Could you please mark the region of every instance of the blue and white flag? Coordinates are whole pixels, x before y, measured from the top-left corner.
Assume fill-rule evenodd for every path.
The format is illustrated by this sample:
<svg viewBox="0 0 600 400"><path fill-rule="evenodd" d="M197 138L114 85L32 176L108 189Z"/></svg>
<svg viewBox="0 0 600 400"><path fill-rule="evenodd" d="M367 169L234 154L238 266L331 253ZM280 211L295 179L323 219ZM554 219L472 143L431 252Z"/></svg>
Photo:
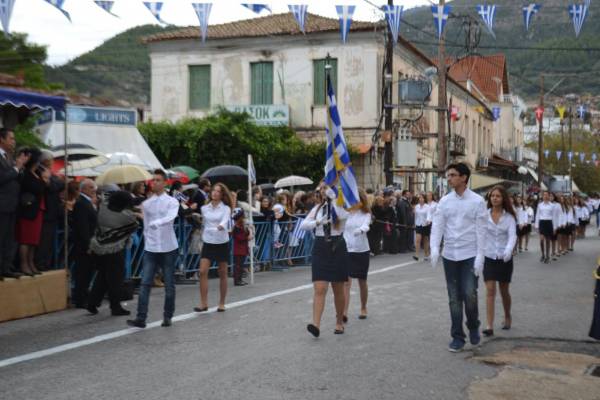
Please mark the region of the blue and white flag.
<svg viewBox="0 0 600 400"><path fill-rule="evenodd" d="M550 153L550 150L544 150L544 154L545 158L549 158L548 157Z"/></svg>
<svg viewBox="0 0 600 400"><path fill-rule="evenodd" d="M499 107L494 107L492 108L494 121L496 121L500 119L501 112L501 108Z"/></svg>
<svg viewBox="0 0 600 400"><path fill-rule="evenodd" d="M560 160L562 153L562 151L556 151L556 154L557 160Z"/></svg>
<svg viewBox="0 0 600 400"><path fill-rule="evenodd" d="M292 232L292 237L297 238L295 239L302 240L305 236L307 231L303 229L301 229L301 225L304 220L304 218L297 218L295 222L294 228Z"/></svg>
<svg viewBox="0 0 600 400"><path fill-rule="evenodd" d="M14 5L16 0L0 0L0 21L2 25L5 35L8 36L9 30L10 21Z"/></svg>
<svg viewBox="0 0 600 400"><path fill-rule="evenodd" d="M579 153L580 162L583 163L585 160L585 153L581 152L582 153Z"/></svg>
<svg viewBox="0 0 600 400"><path fill-rule="evenodd" d="M588 9L590 3L586 2L585 4L573 4L568 7L569 13L573 22L575 31L576 37L579 37L582 28L586 18Z"/></svg>
<svg viewBox="0 0 600 400"><path fill-rule="evenodd" d="M336 8L339 19L341 36L342 42L346 44L348 34L350 30L352 19L355 9L355 5L342 6L344 5L337 5Z"/></svg>
<svg viewBox="0 0 600 400"><path fill-rule="evenodd" d="M597 154L595 153L593 153L591 157L591 159L594 163L597 159Z"/></svg>
<svg viewBox="0 0 600 400"><path fill-rule="evenodd" d="M208 23L212 7L212 3L192 3L192 5L198 18L201 32L202 41L205 42L208 30Z"/></svg>
<svg viewBox="0 0 600 400"><path fill-rule="evenodd" d="M65 0L46 0L46 2L47 2L55 7L71 22L71 18L69 13L63 9L63 7Z"/></svg>
<svg viewBox="0 0 600 400"><path fill-rule="evenodd" d="M393 38L394 44L397 44L400 31L401 20L403 12L403 6L396 6L384 5L382 8L384 13L385 13L389 28Z"/></svg>
<svg viewBox="0 0 600 400"><path fill-rule="evenodd" d="M431 8L433 14L434 22L436 26L438 35L438 39L441 39L443 32L451 11L451 6L449 5L439 6L441 5L432 5Z"/></svg>
<svg viewBox="0 0 600 400"><path fill-rule="evenodd" d="M573 157L573 151L572 153L571 151L567 153L567 157L569 161L571 161Z"/></svg>
<svg viewBox="0 0 600 400"><path fill-rule="evenodd" d="M529 31L529 29L533 16L538 13L541 8L541 4L532 3L528 5L523 7L523 14L526 31Z"/></svg>
<svg viewBox="0 0 600 400"><path fill-rule="evenodd" d="M272 11L269 5L265 4L256 4L242 3L241 5L245 7L253 12L257 14L260 14L263 10L267 9L269 12L273 12Z"/></svg>
<svg viewBox="0 0 600 400"><path fill-rule="evenodd" d="M288 7L290 11L293 15L298 24L301 31L301 32L305 33L306 14L307 14L308 5L288 5Z"/></svg>
<svg viewBox="0 0 600 400"><path fill-rule="evenodd" d="M251 183L254 185L256 184L256 171L253 163L253 159L251 155L248 155L248 175Z"/></svg>
<svg viewBox="0 0 600 400"><path fill-rule="evenodd" d="M348 208L355 206L360 202L357 183L354 172L351 165L350 157L345 140L341 121L336 102L335 94L331 80L331 76L327 75L327 116L326 137L327 141L326 156L325 175L324 182L336 192L337 196L337 205Z"/></svg>
<svg viewBox="0 0 600 400"><path fill-rule="evenodd" d="M496 38L495 34L493 30L494 19L496 10L496 5L490 5L484 4L486 5L478 5L476 8L478 13L481 17L485 24L490 34L495 38Z"/></svg>
<svg viewBox="0 0 600 400"><path fill-rule="evenodd" d="M579 105L581 106L578 106L577 110L579 118L583 120L585 118L586 110L584 105Z"/></svg>
<svg viewBox="0 0 600 400"><path fill-rule="evenodd" d="M156 19L159 23L163 23L166 24L166 22L165 21L161 19L160 14L162 10L163 4L163 2L143 2L143 3L146 7Z"/></svg>
<svg viewBox="0 0 600 400"><path fill-rule="evenodd" d="M94 0L95 4L106 11L108 13L116 17L118 17L116 14L112 13L112 8L114 4L114 0Z"/></svg>

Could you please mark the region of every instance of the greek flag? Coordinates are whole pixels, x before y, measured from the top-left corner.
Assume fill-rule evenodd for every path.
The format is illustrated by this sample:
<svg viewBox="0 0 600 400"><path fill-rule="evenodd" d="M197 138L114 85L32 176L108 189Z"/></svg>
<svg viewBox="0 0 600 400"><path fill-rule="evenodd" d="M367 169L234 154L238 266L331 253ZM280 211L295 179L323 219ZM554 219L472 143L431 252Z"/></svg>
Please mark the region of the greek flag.
<svg viewBox="0 0 600 400"><path fill-rule="evenodd" d="M202 41L205 42L207 34L208 28L208 22L210 14L212 7L212 3L191 3L194 9L199 20L200 27L201 31Z"/></svg>
<svg viewBox="0 0 600 400"><path fill-rule="evenodd" d="M526 31L529 31L530 24L532 19L534 15L538 13L542 5L538 4L532 3L523 7L523 14Z"/></svg>
<svg viewBox="0 0 600 400"><path fill-rule="evenodd" d="M163 6L163 2L143 2L143 3L146 7L152 14L157 20L160 23L166 23L161 19L160 15Z"/></svg>
<svg viewBox="0 0 600 400"><path fill-rule="evenodd" d="M394 43L395 44L397 43L400 31L401 20L403 12L403 6L396 6L384 5L382 8L386 16L386 17L390 31L391 31Z"/></svg>
<svg viewBox="0 0 600 400"><path fill-rule="evenodd" d="M108 13L116 17L119 17L111 11L114 4L114 0L94 0L95 4L102 8L103 9Z"/></svg>
<svg viewBox="0 0 600 400"><path fill-rule="evenodd" d="M478 5L476 8L478 13L481 17L485 24L488 29L489 33L495 38L496 38L495 34L493 30L494 19L496 10L496 5L489 5Z"/></svg>
<svg viewBox="0 0 600 400"><path fill-rule="evenodd" d="M253 185L256 184L256 173L255 168L253 163L253 159L251 155L248 155L248 173L250 180Z"/></svg>
<svg viewBox="0 0 600 400"><path fill-rule="evenodd" d="M439 6L441 5L432 5L431 8L438 35L438 39L441 39L443 32L451 11L451 6L449 5Z"/></svg>
<svg viewBox="0 0 600 400"><path fill-rule="evenodd" d="M352 19L355 9L354 5L345 6L337 5L336 8L339 19L341 36L342 42L346 44L348 34L350 30Z"/></svg>
<svg viewBox="0 0 600 400"><path fill-rule="evenodd" d="M585 118L586 110L584 106L582 105L581 105L577 108L579 118L583 120Z"/></svg>
<svg viewBox="0 0 600 400"><path fill-rule="evenodd" d="M337 205L349 208L359 203L358 185L351 164L350 159L345 140L340 116L337 107L335 95L330 76L327 74L327 120L326 135L327 143L326 154L325 177L324 182L331 187L337 192Z"/></svg>
<svg viewBox="0 0 600 400"><path fill-rule="evenodd" d="M501 112L501 108L499 107L493 107L493 115L494 121L496 121L500 119Z"/></svg>
<svg viewBox="0 0 600 400"><path fill-rule="evenodd" d="M560 160L562 153L562 151L556 151L556 154L557 160Z"/></svg>
<svg viewBox="0 0 600 400"><path fill-rule="evenodd" d="M63 9L64 1L66 0L46 0L46 2L47 2L55 7L71 22L71 18L69 13Z"/></svg>
<svg viewBox="0 0 600 400"><path fill-rule="evenodd" d="M288 5L288 7L290 11L294 16L294 17L298 24L301 31L301 32L305 33L305 27L306 17L308 6L309 5Z"/></svg>
<svg viewBox="0 0 600 400"><path fill-rule="evenodd" d="M5 35L8 36L9 30L10 21L14 5L16 0L0 0L0 21L2 25Z"/></svg>
<svg viewBox="0 0 600 400"><path fill-rule="evenodd" d="M242 3L241 5L247 8L253 12L259 15L262 11L266 9L270 12L272 12L271 8L266 4L254 4Z"/></svg>
<svg viewBox="0 0 600 400"><path fill-rule="evenodd" d="M585 153L581 153L579 155L580 161L582 164L585 160Z"/></svg>
<svg viewBox="0 0 600 400"><path fill-rule="evenodd" d="M292 236L297 239L300 240L304 238L306 234L306 230L300 228L301 225L304 220L304 218L297 218L292 232Z"/></svg>
<svg viewBox="0 0 600 400"><path fill-rule="evenodd" d="M578 4L580 5L574 4L570 5L568 9L573 22L576 35L576 37L579 37L582 28L586 18L588 9L590 3L586 2L585 4Z"/></svg>

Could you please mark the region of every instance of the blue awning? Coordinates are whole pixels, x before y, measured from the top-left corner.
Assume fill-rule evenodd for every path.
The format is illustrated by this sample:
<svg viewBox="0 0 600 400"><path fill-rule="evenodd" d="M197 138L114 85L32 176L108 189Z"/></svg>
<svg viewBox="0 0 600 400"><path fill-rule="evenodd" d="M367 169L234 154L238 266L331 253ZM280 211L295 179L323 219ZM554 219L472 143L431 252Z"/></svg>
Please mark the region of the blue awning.
<svg viewBox="0 0 600 400"><path fill-rule="evenodd" d="M0 105L10 104L17 108L21 107L25 107L29 109L46 109L51 108L57 111L62 111L65 109L66 97L52 96L31 92L1 88L0 89Z"/></svg>

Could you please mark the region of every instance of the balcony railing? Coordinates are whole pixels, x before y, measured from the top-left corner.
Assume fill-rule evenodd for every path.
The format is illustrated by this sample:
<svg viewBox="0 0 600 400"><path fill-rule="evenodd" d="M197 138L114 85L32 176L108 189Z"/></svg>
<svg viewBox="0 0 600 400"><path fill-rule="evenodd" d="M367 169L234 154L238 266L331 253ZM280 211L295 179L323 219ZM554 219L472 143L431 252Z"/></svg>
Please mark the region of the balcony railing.
<svg viewBox="0 0 600 400"><path fill-rule="evenodd" d="M456 135L451 135L449 143L449 150L452 156L453 155L460 155L464 156L466 154L465 149L466 151L466 141L464 137Z"/></svg>

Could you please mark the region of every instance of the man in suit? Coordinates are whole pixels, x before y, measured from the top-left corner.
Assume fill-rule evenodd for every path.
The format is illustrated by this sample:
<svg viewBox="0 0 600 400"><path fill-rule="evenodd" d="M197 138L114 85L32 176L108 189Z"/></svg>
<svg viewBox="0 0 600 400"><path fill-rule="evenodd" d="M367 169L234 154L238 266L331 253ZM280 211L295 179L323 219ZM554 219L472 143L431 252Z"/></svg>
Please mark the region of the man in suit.
<svg viewBox="0 0 600 400"><path fill-rule="evenodd" d="M19 179L21 171L29 158L28 152L20 152L14 161L12 156L15 150L16 142L14 132L5 128L0 128L0 280L7 278L19 278L22 274L12 271L15 252L16 248L15 233L16 214L19 201L20 191Z"/></svg>
<svg viewBox="0 0 600 400"><path fill-rule="evenodd" d="M410 206L405 200L402 194L402 192L398 190L394 194L396 198L396 212L399 226L398 231L398 245L400 253L405 253L409 251L408 236L409 214L409 210Z"/></svg>
<svg viewBox="0 0 600 400"><path fill-rule="evenodd" d="M197 204L198 210L204 205L208 202L211 189L211 182L205 178L200 180L198 184L199 188L193 198L192 202Z"/></svg>
<svg viewBox="0 0 600 400"><path fill-rule="evenodd" d="M77 308L87 308L88 291L93 274L95 270L93 262L95 261L89 250L89 244L95 232L97 224L97 208L96 204L97 200L96 194L97 190L96 184L91 179L84 179L80 185L80 194L74 206L71 220L73 250L75 265L73 273L75 286L72 295L72 301Z"/></svg>

